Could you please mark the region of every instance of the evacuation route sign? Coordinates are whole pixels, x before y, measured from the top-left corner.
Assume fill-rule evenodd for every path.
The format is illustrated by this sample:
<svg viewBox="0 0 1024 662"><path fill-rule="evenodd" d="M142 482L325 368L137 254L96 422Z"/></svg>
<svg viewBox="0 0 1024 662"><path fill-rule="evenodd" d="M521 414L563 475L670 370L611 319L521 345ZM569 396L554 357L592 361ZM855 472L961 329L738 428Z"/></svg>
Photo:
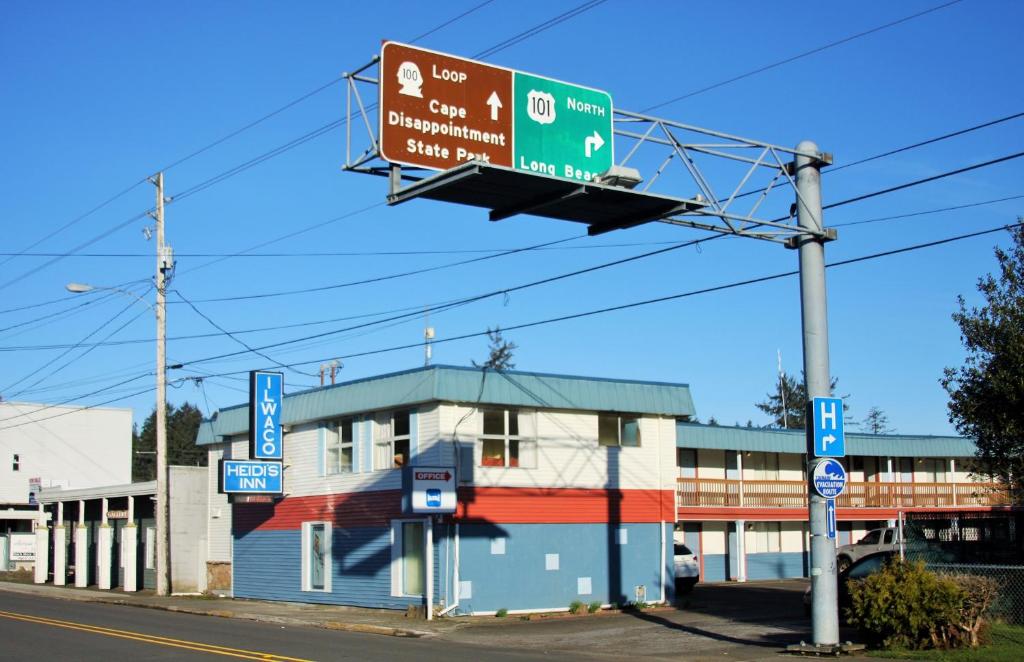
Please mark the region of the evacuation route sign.
<svg viewBox="0 0 1024 662"><path fill-rule="evenodd" d="M814 489L825 499L833 499L837 497L844 491L847 480L845 469L837 459L824 459L815 466L812 477Z"/></svg>
<svg viewBox="0 0 1024 662"><path fill-rule="evenodd" d="M580 181L589 181L609 169L613 163L612 99L604 92L517 72L514 79L515 116L514 167L520 170Z"/></svg>

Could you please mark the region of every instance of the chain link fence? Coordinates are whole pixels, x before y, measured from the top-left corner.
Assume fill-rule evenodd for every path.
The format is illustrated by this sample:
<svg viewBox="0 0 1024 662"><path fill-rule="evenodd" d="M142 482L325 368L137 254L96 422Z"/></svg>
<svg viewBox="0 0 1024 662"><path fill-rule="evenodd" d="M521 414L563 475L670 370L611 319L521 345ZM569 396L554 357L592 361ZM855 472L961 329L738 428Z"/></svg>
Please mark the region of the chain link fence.
<svg viewBox="0 0 1024 662"><path fill-rule="evenodd" d="M1024 513L915 513L906 514L904 525L907 559L924 561L929 569L942 574L961 574L988 577L996 581L999 587L999 595L990 612L992 618L1015 624L1024 624Z"/></svg>

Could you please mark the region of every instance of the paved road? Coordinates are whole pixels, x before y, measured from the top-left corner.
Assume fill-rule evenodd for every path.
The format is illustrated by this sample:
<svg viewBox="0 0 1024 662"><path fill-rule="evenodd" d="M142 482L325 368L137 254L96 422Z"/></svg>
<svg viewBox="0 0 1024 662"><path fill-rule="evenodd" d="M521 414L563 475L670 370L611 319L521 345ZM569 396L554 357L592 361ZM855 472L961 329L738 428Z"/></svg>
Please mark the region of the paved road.
<svg viewBox="0 0 1024 662"><path fill-rule="evenodd" d="M267 662L307 660L443 660L447 662L487 660L587 659L577 653L548 655L542 650L501 649L472 643L443 641L435 638L412 639L299 627L289 627L231 619L199 616L117 605L78 602L5 592L0 595L0 656L5 660L51 660L110 661L244 659L263 660Z"/></svg>

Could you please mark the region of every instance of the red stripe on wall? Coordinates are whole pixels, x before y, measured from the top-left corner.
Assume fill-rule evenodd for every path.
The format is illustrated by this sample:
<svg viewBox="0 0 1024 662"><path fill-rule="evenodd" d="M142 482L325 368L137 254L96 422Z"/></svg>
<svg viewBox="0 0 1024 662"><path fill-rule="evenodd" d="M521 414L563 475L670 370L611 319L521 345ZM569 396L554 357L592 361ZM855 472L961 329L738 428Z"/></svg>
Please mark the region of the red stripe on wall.
<svg viewBox="0 0 1024 662"><path fill-rule="evenodd" d="M287 497L274 504L236 504L233 508L233 529L236 534L242 534L254 530L298 530L304 521L328 521L337 527L379 527L388 526L391 519L401 516L401 492L397 490L384 491L358 492L301 497Z"/></svg>
<svg viewBox="0 0 1024 662"><path fill-rule="evenodd" d="M464 522L512 523L602 523L607 522L644 523L674 520L674 493L670 490L545 489L538 488L460 488L458 509L455 518ZM401 491L393 490L296 497L288 497L274 504L234 504L233 509L233 530L237 535L256 530L298 530L304 521L328 521L337 527L388 527L390 519L401 517Z"/></svg>
<svg viewBox="0 0 1024 662"><path fill-rule="evenodd" d="M674 492L669 490L565 489L543 488L477 488L460 488L457 518L464 521L482 521L500 523L603 523L611 521L639 523L674 521Z"/></svg>

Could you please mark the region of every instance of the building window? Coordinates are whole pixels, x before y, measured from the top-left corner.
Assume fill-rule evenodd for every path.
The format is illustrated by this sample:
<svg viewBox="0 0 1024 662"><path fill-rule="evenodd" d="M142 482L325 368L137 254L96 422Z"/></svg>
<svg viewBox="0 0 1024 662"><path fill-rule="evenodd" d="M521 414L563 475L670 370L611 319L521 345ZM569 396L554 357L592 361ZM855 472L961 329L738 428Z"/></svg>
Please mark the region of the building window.
<svg viewBox="0 0 1024 662"><path fill-rule="evenodd" d="M528 426L531 414L514 409L486 409L481 412L482 416L482 433L480 437L480 465L488 467L507 467L534 468L536 464L536 439L528 438L529 434L521 435L521 428Z"/></svg>
<svg viewBox="0 0 1024 662"><path fill-rule="evenodd" d="M598 437L599 445L606 446L639 447L641 443L639 420L637 416L607 414L598 414Z"/></svg>
<svg viewBox="0 0 1024 662"><path fill-rule="evenodd" d="M302 559L302 583L301 590L331 592L331 558L332 552L331 537L331 522L302 522Z"/></svg>
<svg viewBox="0 0 1024 662"><path fill-rule="evenodd" d="M346 419L329 423L327 427L325 470L328 475L343 473L351 473L353 469L353 419Z"/></svg>
<svg viewBox="0 0 1024 662"><path fill-rule="evenodd" d="M410 456L410 411L403 410L377 416L377 424L375 428L375 442L374 465L375 470L398 468L409 464Z"/></svg>
<svg viewBox="0 0 1024 662"><path fill-rule="evenodd" d="M679 477L682 478L696 478L697 456L697 452L695 449L677 448L677 455L676 459Z"/></svg>
<svg viewBox="0 0 1024 662"><path fill-rule="evenodd" d="M20 454L13 454L12 469L15 472L20 471Z"/></svg>
<svg viewBox="0 0 1024 662"><path fill-rule="evenodd" d="M398 520L392 522L392 594L396 596L423 596L425 582L425 540L424 523L419 520Z"/></svg>
<svg viewBox="0 0 1024 662"><path fill-rule="evenodd" d="M148 570L155 570L156 550L156 531L154 527L147 527L145 530L145 568Z"/></svg>
<svg viewBox="0 0 1024 662"><path fill-rule="evenodd" d="M746 525L747 530L746 539L746 550L748 554L769 553L776 553L781 551L781 522L753 522Z"/></svg>

